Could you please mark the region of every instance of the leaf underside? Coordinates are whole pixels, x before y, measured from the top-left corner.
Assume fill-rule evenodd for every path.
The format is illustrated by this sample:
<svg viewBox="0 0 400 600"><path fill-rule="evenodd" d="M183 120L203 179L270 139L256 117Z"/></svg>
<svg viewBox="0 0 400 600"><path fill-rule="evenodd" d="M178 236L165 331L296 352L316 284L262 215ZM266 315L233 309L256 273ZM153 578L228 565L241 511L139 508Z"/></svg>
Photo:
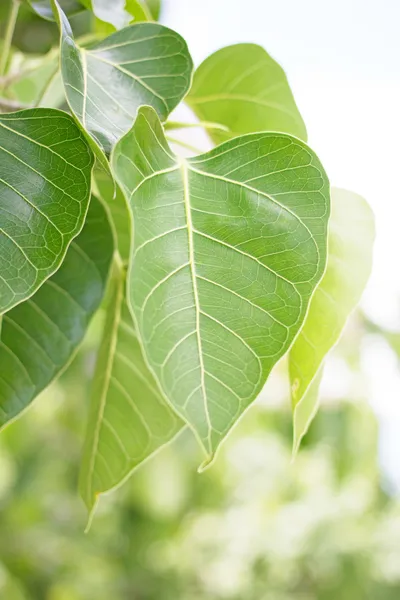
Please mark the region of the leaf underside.
<svg viewBox="0 0 400 600"><path fill-rule="evenodd" d="M163 445L171 440L182 427L182 424L167 405L156 383L143 359L142 351L125 298L125 280L120 266L116 264L110 284L110 296L105 327L98 358L94 380L91 405L81 469L80 482L81 494L90 512L95 506L98 496L122 483L136 467Z"/></svg>
<svg viewBox="0 0 400 600"><path fill-rule="evenodd" d="M80 48L75 44L69 23L62 11L58 7L58 14L61 33L61 68L64 85L68 102L74 114L96 143L107 154L119 138L129 130L136 117L139 106L146 104L154 107L163 121L170 113L184 97L190 85L193 65L186 43L177 33L161 25L154 23L140 23L129 26L109 36L101 42L86 49Z"/></svg>
<svg viewBox="0 0 400 600"><path fill-rule="evenodd" d="M348 317L358 303L369 277L372 265L372 252L375 233L373 215L366 201L356 194L345 190L332 188L332 212L329 225L329 251L326 271L313 296L306 320L289 353L289 368L294 416L294 451L298 449L300 442L317 410L319 383L322 377L323 363L326 355L339 339Z"/></svg>
<svg viewBox="0 0 400 600"><path fill-rule="evenodd" d="M285 134L263 133L244 136L228 142L206 154L186 161L173 156L167 144L157 115L151 107L141 107L133 129L116 145L112 158L112 169L129 202L134 228L128 277L128 299L147 361L167 399L179 416L191 426L210 461L220 443L249 404L255 399L273 366L287 350L302 324L312 292L323 274L326 260L326 235L329 212L329 185L325 172L313 152L302 142Z"/></svg>
<svg viewBox="0 0 400 600"><path fill-rule="evenodd" d="M0 115L0 216L1 220L0 237L0 314L31 296L59 267L72 240L80 231L83 225L89 201L91 171L93 163L93 156L82 134L72 118L63 112L51 109L34 109Z"/></svg>
<svg viewBox="0 0 400 600"><path fill-rule="evenodd" d="M228 128L227 132L216 129L210 131L210 136L214 142L218 143L242 134L264 131L278 131L291 134L303 140L307 139L306 128L297 107L283 69L269 55L263 48L255 44L239 44L222 48L207 58L194 73L193 83L186 101L200 120L220 123Z"/></svg>
<svg viewBox="0 0 400 600"><path fill-rule="evenodd" d="M70 362L83 338L92 317L98 308L104 293L113 252L113 237L106 213L100 202L94 196L91 201L85 225L79 236L71 243L64 261L59 270L41 286L33 296L3 315L0 339L0 362L2 369L0 377L0 426L3 426L24 410L34 399Z"/></svg>

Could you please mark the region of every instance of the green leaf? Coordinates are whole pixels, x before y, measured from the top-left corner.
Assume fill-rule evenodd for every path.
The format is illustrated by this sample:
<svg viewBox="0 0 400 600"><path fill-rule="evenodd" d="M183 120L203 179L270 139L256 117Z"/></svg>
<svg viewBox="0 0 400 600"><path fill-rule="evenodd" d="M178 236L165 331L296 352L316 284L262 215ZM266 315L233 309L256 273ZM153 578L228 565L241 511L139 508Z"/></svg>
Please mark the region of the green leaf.
<svg viewBox="0 0 400 600"><path fill-rule="evenodd" d="M329 251L326 271L312 298L307 318L289 354L289 368L292 396L294 427L294 451L297 451L302 438L305 434L317 409L319 382L322 376L322 366L326 355L339 339L348 316L358 303L367 282L372 267L372 250L375 233L373 214L365 200L354 193L340 189L332 189L332 213L329 226Z"/></svg>
<svg viewBox="0 0 400 600"><path fill-rule="evenodd" d="M65 368L69 364L84 336L91 318L99 306L103 296L113 253L113 243L112 232L104 209L99 201L92 197L85 225L81 233L71 244L62 266L52 277L47 280L33 296L4 315L0 340L0 426L4 426L26 409L39 393L49 385Z"/></svg>
<svg viewBox="0 0 400 600"><path fill-rule="evenodd" d="M171 440L182 427L182 424L168 407L142 357L142 351L128 307L124 298L125 278L122 268L116 263L111 281L111 296L107 310L107 318L97 363L92 394L92 399L82 463L80 481L81 496L92 514L99 495L121 484L136 467L163 445Z"/></svg>
<svg viewBox="0 0 400 600"><path fill-rule="evenodd" d="M195 72L192 87L186 101L200 120L219 123L229 128L229 133L218 130L211 131L210 135L214 142L218 143L241 134L262 131L273 131L286 132L306 141L307 137L305 125L297 108L284 71L269 55L262 47L254 44L239 44L223 48L206 59Z"/></svg>
<svg viewBox="0 0 400 600"><path fill-rule="evenodd" d="M192 69L192 62L185 42L181 36L167 28L155 23L141 23L130 26L109 36L101 42L87 49L79 48L74 42L71 29L65 16L58 7L59 22L61 33L61 68L67 99L72 111L80 122L104 152L109 152L117 140L128 131L134 121L138 107L144 104L152 105L161 117L164 121L185 95L190 85Z"/></svg>
<svg viewBox="0 0 400 600"><path fill-rule="evenodd" d="M51 4L51 0L27 0L30 5L35 12L44 19L52 21L54 20L54 16ZM84 10L83 3L76 0L59 0L59 4L62 9L68 16L72 16Z"/></svg>
<svg viewBox="0 0 400 600"><path fill-rule="evenodd" d="M132 130L116 145L111 161L112 169L129 203L134 226L128 281L128 298L148 363L170 404L195 432L210 461L220 443L240 416L259 393L272 367L287 350L302 324L311 295L325 269L329 196L328 179L317 157L304 143L286 134L260 133L236 138L201 156L185 160L172 155L155 112L149 107L142 107Z"/></svg>
<svg viewBox="0 0 400 600"><path fill-rule="evenodd" d="M131 220L126 201L119 187L114 184L113 180L102 171L96 171L94 177L94 184L96 188L96 195L102 199L107 205L114 227L119 255L125 263L129 257L131 230Z"/></svg>
<svg viewBox="0 0 400 600"><path fill-rule="evenodd" d="M93 163L93 156L80 131L71 117L60 111L49 109L35 109L0 115L0 122L0 313L5 312L34 293L46 279L58 269L72 240L80 231L84 222L89 201L91 171Z"/></svg>

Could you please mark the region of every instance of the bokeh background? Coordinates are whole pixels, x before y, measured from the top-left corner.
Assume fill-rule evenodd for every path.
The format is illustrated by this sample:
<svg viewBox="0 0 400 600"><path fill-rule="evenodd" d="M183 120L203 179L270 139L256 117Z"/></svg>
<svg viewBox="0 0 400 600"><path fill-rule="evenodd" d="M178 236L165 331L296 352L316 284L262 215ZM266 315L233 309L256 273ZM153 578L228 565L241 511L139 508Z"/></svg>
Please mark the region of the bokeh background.
<svg viewBox="0 0 400 600"><path fill-rule="evenodd" d="M185 36L197 65L211 52L227 44L251 40L264 46L285 68L309 132L309 142L321 158L334 185L361 193L372 205L377 219L377 239L373 273L359 310L352 315L341 342L330 355L322 388L321 408L295 460L291 456L292 436L290 406L284 363L279 365L256 403L227 440L214 467L198 476L199 451L190 435L183 435L140 468L123 488L102 500L90 533L85 536L86 513L77 493L77 480L90 383L102 318L95 321L77 358L67 372L38 399L32 409L0 434L0 600L237 600L398 600L400 594L400 281L399 191L400 87L400 3L396 0L283 0L163 0L162 21ZM33 54L49 50L57 40L57 29L23 10L15 39L16 49ZM84 34L89 24L81 16L73 22L76 32ZM0 24L4 24L8 0L0 0ZM194 142L206 145L205 137Z"/></svg>

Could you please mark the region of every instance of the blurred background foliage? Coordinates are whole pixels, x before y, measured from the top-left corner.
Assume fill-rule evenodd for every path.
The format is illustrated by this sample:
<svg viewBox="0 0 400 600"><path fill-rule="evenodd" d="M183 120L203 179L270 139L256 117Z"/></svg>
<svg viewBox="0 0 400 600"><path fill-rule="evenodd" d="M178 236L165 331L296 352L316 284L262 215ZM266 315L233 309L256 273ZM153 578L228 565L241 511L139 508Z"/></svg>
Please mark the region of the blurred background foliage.
<svg viewBox="0 0 400 600"><path fill-rule="evenodd" d="M291 456L292 434L290 406L284 364L280 365L252 410L248 412L224 445L214 466L200 476L196 471L200 458L194 439L186 432L142 467L120 490L102 500L89 535L83 534L87 515L77 492L78 471L87 410L88 388L102 322L101 315L94 323L80 352L67 372L44 393L29 412L0 434L0 600L203 600L397 600L400 596L400 506L395 489L387 482L378 462L379 424L368 403L365 379L360 372L359 350L365 339L385 339L397 356L400 352L400 334L386 332L360 314L354 316L332 359L331 380L345 378L347 383L324 394L320 411L294 460ZM34 61L38 54L49 51L58 40L57 28L23 7L14 39L15 50L12 60L16 71L25 63L35 67L29 78L12 89L9 97L25 103L35 97L45 76ZM92 24L86 12L71 19L77 36L87 34ZM4 24L9 2L0 1L0 23ZM62 104L62 97L54 99L54 105Z"/></svg>

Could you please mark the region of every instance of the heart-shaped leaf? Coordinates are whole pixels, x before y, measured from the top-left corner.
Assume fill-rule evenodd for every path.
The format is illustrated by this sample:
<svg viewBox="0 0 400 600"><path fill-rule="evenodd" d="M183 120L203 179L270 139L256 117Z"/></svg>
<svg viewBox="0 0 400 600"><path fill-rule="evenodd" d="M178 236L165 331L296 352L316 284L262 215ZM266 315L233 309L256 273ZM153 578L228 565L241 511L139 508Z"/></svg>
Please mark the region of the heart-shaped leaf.
<svg viewBox="0 0 400 600"><path fill-rule="evenodd" d="M329 251L326 271L313 296L306 320L289 353L289 370L291 383L294 427L294 451L296 451L314 416L317 409L319 383L322 376L322 367L326 355L339 339L348 317L358 303L369 277L372 265L372 251L375 234L373 214L365 200L356 194L345 190L333 188L332 193L332 213L329 225Z"/></svg>
<svg viewBox="0 0 400 600"><path fill-rule="evenodd" d="M4 425L21 413L35 398L70 362L83 338L93 314L98 308L103 297L113 252L113 239L111 229L104 209L99 201L92 197L85 225L81 233L71 244L62 266L52 277L47 280L33 296L4 315L0 339L0 426Z"/></svg>
<svg viewBox="0 0 400 600"><path fill-rule="evenodd" d="M190 85L192 69L192 61L185 42L182 37L173 31L156 23L141 23L127 27L111 35L98 44L86 49L80 48L75 44L70 26L64 14L54 1L57 9L61 34L61 68L67 99L74 114L102 150L108 153L119 138L130 129L136 116L137 109L144 104L153 106L157 111L161 119L165 120L169 114L184 97Z"/></svg>
<svg viewBox="0 0 400 600"><path fill-rule="evenodd" d="M195 71L192 87L186 101L198 117L203 121L220 123L228 128L228 132L216 129L209 131L212 140L217 143L241 134L262 131L273 131L286 132L306 141L307 137L305 125L297 108L284 71L269 55L262 47L254 44L239 44L223 48L210 56Z"/></svg>
<svg viewBox="0 0 400 600"><path fill-rule="evenodd" d="M112 169L130 204L134 228L129 271L128 298L147 361L168 401L195 432L210 461L220 443L243 412L256 397L273 366L288 349L303 322L311 295L324 271L326 260L327 225L329 213L329 186L327 177L317 157L302 141L285 134L266 133L252 134L234 139L207 153L189 160L179 159L171 153L156 113L151 107L142 107L131 131L116 145L112 158Z"/></svg>
<svg viewBox="0 0 400 600"><path fill-rule="evenodd" d="M33 294L47 278L53 274L60 265L71 241L80 231L84 222L89 200L91 171L93 163L93 156L83 136L72 117L60 111L49 109L36 109L0 115L0 313L4 312Z"/></svg>
<svg viewBox="0 0 400 600"><path fill-rule="evenodd" d="M132 318L125 300L125 278L121 267L116 263L111 281L110 299L107 309L107 318L97 364L92 393L92 400L80 478L80 490L88 509L92 513L99 495L115 487L128 477L132 471L136 467L163 445L171 440L182 427L182 423L169 408L143 359L141 346L138 340Z"/></svg>

